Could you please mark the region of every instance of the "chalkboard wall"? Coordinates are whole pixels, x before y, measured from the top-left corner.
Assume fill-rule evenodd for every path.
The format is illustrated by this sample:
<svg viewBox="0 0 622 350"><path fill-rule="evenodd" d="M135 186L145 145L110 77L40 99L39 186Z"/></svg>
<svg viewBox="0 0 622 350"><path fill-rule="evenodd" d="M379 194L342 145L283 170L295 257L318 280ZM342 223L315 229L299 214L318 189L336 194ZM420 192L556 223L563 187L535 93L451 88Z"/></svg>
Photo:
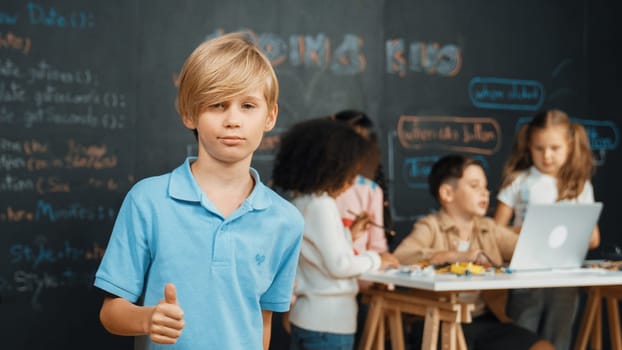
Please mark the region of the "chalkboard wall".
<svg viewBox="0 0 622 350"><path fill-rule="evenodd" d="M600 220L603 245L590 256L609 256L622 241L615 219L619 212L621 167L619 99L622 95L620 66L622 39L616 17L621 5L577 1L485 1L451 2L399 0L177 1L26 1L10 0L0 3L0 326L4 349L131 349L131 339L108 335L97 322L101 296L91 285L124 193L139 179L169 171L197 150L191 133L182 127L174 106L177 75L186 56L204 39L240 29L250 30L274 64L281 84L280 113L277 128L266 136L253 162L265 181L270 177L271 161L281 133L291 124L304 119L327 115L345 108L363 109L374 119L381 139L392 211L398 235L390 244L394 248L417 218L437 208L424 184L431 162L453 151L478 157L485 164L492 192L498 189L502 165L508 155L515 129L537 110L556 106L587 127L597 166L594 182L596 199L606 204ZM283 336L276 332L272 348L283 348Z"/></svg>

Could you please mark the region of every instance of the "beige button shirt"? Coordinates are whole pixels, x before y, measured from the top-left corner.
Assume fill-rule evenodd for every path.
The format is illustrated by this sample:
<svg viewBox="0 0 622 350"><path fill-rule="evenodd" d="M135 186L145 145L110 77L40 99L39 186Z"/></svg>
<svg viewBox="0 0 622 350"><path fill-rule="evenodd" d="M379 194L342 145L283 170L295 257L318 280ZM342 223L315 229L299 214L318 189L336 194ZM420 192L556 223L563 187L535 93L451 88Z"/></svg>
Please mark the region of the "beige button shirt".
<svg viewBox="0 0 622 350"><path fill-rule="evenodd" d="M460 240L459 231L452 218L442 210L438 212L427 216L415 222L411 233L399 244L394 253L401 264L408 265L428 260L435 253L445 251L457 251ZM491 218L483 217L475 217L475 223L471 237L469 250L483 250L496 266L500 265L505 261L510 260L518 238L517 234L505 227L496 224ZM502 321L510 320L505 314L506 293L497 291L486 291L481 296L487 307Z"/></svg>

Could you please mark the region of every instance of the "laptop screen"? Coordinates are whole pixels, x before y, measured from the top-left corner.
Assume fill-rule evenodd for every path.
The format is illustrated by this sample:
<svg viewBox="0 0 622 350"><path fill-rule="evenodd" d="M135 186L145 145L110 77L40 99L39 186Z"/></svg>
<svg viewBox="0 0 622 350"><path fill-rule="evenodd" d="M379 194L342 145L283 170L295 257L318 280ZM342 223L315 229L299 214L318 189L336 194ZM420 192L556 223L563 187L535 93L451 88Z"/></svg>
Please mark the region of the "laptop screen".
<svg viewBox="0 0 622 350"><path fill-rule="evenodd" d="M602 203L581 204L571 203L556 203L554 204L530 204L527 209L526 215L510 265L511 270L544 270L570 268L580 268L587 253L592 232L597 223L602 207Z"/></svg>

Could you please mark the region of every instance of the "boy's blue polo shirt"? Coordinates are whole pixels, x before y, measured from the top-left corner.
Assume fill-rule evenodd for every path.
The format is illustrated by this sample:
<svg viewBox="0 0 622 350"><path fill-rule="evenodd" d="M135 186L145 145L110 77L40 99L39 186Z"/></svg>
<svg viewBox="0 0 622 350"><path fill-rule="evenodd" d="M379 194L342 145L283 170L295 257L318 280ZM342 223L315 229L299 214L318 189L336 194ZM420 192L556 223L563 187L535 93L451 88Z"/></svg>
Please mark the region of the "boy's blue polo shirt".
<svg viewBox="0 0 622 350"><path fill-rule="evenodd" d="M168 174L141 180L129 191L119 211L107 249L96 275L95 286L132 302L142 301L142 305L154 305L164 298L165 283L175 283L179 303L184 312L185 327L175 346L161 345L146 341L148 349L262 349L263 324L261 309L279 312L288 311L303 229L303 219L296 208L261 183L256 170L250 169L256 181L252 193L230 217L224 219L199 187L190 172L190 163L194 158L188 158L185 163Z"/></svg>

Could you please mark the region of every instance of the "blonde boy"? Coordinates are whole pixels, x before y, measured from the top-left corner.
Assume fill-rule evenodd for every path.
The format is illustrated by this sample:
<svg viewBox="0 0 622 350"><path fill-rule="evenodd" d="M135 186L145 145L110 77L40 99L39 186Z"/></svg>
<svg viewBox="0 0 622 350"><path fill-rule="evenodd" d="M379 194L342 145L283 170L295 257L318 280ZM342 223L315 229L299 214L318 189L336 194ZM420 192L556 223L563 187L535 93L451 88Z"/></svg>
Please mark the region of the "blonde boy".
<svg viewBox="0 0 622 350"><path fill-rule="evenodd" d="M250 167L253 153L260 144L263 134L274 127L277 117L278 82L274 71L266 57L241 33L232 33L203 43L189 56L181 72L178 99L178 110L184 125L197 135L198 156L189 158L171 173L141 180L128 193L121 207L104 257L96 275L95 286L107 292L100 314L102 325L113 334L136 336L138 348L155 349L162 348L189 349L267 349L269 345L272 312L288 311L303 229L303 220L297 209L262 184L256 171Z"/></svg>

